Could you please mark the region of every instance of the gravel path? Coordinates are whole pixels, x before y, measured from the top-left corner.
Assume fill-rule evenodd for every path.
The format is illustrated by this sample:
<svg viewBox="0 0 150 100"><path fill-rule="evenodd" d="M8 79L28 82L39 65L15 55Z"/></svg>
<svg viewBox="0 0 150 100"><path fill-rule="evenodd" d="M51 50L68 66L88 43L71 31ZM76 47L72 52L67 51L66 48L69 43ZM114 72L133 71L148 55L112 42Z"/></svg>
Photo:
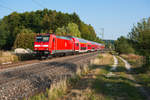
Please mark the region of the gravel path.
<svg viewBox="0 0 150 100"><path fill-rule="evenodd" d="M148 94L147 92L144 88L144 87L139 84L133 76L134 75L128 74L127 74L129 79L135 82L135 86L139 89L142 94L147 97L147 100L150 100L149 92ZM131 65L124 59L122 57L118 57L125 63L125 67L128 71L132 71L129 69L131 69Z"/></svg>
<svg viewBox="0 0 150 100"><path fill-rule="evenodd" d="M110 71L106 76L107 77L111 77L117 75L112 72L111 71L114 71L116 70L118 63L118 58L117 60L116 56L113 55L114 63L112 66L112 69L111 67Z"/></svg>
<svg viewBox="0 0 150 100"><path fill-rule="evenodd" d="M118 58L117 60L116 56L113 55L114 63L112 66L113 68L110 70L116 70L116 68L118 64Z"/></svg>
<svg viewBox="0 0 150 100"><path fill-rule="evenodd" d="M131 66L126 60L119 56L119 58L125 63L125 67L129 72L131 68Z"/></svg>
<svg viewBox="0 0 150 100"><path fill-rule="evenodd" d="M24 98L22 97L27 97L32 95L38 92L50 87L50 84L57 82L61 79L68 77L71 77L76 72L77 68L82 67L83 67L84 64L89 64L90 60L96 57L99 54L96 52L92 52L94 53L89 53L80 55L70 56L65 57L47 61L25 65L24 65L17 67L6 69L2 69L4 70L0 71L0 100L16 100Z"/></svg>

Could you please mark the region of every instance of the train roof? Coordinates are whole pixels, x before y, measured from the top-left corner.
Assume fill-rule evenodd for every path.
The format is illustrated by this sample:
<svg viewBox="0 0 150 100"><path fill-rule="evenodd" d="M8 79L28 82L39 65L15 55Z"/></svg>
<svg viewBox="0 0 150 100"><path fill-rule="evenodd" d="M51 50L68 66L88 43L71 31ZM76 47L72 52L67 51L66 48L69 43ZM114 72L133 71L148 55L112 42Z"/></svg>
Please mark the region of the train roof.
<svg viewBox="0 0 150 100"><path fill-rule="evenodd" d="M103 46L102 45L104 46L104 44L99 43L87 40L73 36L68 36L66 37L73 38L77 41L81 43L91 43L91 44Z"/></svg>

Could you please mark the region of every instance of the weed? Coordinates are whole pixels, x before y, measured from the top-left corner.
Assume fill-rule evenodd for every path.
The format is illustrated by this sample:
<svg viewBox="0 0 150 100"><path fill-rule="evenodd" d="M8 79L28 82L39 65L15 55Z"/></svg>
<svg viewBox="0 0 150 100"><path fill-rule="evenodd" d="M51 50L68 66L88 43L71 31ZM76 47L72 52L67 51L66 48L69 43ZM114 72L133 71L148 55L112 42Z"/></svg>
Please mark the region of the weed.
<svg viewBox="0 0 150 100"><path fill-rule="evenodd" d="M52 84L50 89L46 89L46 92L45 93L41 93L37 95L31 97L27 100L56 100L57 99L66 93L67 89L67 83L68 83L66 79L65 80L61 80L60 82L53 84Z"/></svg>
<svg viewBox="0 0 150 100"><path fill-rule="evenodd" d="M15 56L17 55L10 53L12 52L7 51L3 52L5 51L0 51L0 64L10 62L15 62L19 61L18 56Z"/></svg>

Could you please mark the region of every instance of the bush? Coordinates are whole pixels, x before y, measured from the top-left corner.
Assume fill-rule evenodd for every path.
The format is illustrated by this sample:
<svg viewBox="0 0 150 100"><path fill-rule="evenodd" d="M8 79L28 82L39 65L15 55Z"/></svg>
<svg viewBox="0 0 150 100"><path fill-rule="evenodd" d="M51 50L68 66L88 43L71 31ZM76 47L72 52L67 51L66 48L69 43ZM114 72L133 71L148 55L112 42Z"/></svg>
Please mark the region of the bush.
<svg viewBox="0 0 150 100"><path fill-rule="evenodd" d="M35 33L34 34L31 30L27 29L23 29L17 36L13 47L14 49L17 48L22 48L26 49L29 48L29 49L33 50L33 45L34 41Z"/></svg>
<svg viewBox="0 0 150 100"><path fill-rule="evenodd" d="M134 53L134 49L133 49L131 44L129 43L128 39L125 38L125 37L121 37L116 41L115 42L115 47L116 51L120 54L127 54Z"/></svg>

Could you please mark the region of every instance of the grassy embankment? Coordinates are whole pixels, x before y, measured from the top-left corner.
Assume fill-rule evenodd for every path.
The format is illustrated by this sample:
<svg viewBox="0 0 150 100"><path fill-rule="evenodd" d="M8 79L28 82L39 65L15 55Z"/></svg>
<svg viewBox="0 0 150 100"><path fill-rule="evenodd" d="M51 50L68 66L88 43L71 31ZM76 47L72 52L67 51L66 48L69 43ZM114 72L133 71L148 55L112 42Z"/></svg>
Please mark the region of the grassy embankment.
<svg viewBox="0 0 150 100"><path fill-rule="evenodd" d="M93 62L92 68L87 75L83 76L77 83L75 86L73 86L67 95L60 99L58 100L142 100L146 99L144 98L136 87L134 81L129 79L128 77L128 73L124 66L124 63L119 59L118 59L119 64L116 70L111 70L113 62L113 59L111 55L109 54L102 54L102 56L100 56L96 59Z"/></svg>
<svg viewBox="0 0 150 100"><path fill-rule="evenodd" d="M145 86L145 88L150 94L150 70L148 69L147 68L144 64L143 66L143 60L144 62L143 57L137 55L131 54L127 55L121 55L122 57L126 59L130 64L131 62L132 68L133 73L132 74L135 78L137 82L138 80L138 84L139 82L144 88Z"/></svg>
<svg viewBox="0 0 150 100"><path fill-rule="evenodd" d="M28 100L145 100L145 99L141 94L135 85L136 83L132 80L130 79L128 75L128 71L125 69L124 64L119 58L118 61L119 63L117 69L115 70L111 70L113 63L113 59L112 55L108 54L102 54L93 60L91 62L92 65L88 67L85 67L84 71L78 70L76 77L73 78L68 81L69 80L61 81L60 82L60 83L52 85L51 89L46 92L47 93L42 93L33 97L32 97Z"/></svg>

